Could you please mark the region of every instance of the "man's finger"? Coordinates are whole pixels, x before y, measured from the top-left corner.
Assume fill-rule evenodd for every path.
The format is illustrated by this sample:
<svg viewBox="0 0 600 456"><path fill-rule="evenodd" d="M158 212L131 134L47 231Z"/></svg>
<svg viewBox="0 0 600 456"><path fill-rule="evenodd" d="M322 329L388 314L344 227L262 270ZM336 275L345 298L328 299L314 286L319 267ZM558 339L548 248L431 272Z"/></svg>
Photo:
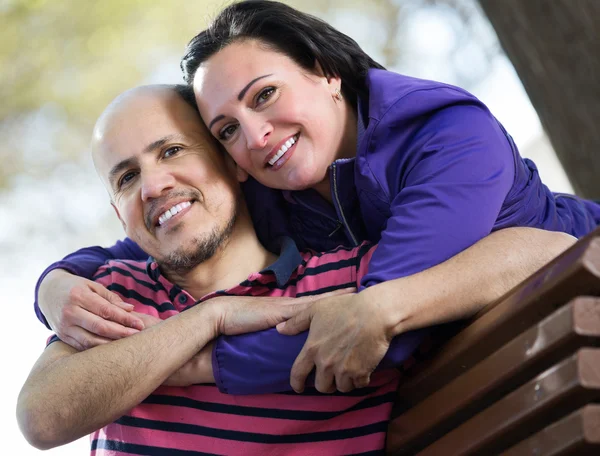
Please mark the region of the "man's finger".
<svg viewBox="0 0 600 456"><path fill-rule="evenodd" d="M309 329L311 324L314 313L312 307L299 313L290 319L286 321L280 323L276 325L277 330L280 334L289 335L295 335L300 333Z"/></svg>
<svg viewBox="0 0 600 456"><path fill-rule="evenodd" d="M305 348L303 348L293 364L290 377L290 384L295 392L300 393L304 391L306 380L308 376L315 366L314 363L313 358L308 356Z"/></svg>

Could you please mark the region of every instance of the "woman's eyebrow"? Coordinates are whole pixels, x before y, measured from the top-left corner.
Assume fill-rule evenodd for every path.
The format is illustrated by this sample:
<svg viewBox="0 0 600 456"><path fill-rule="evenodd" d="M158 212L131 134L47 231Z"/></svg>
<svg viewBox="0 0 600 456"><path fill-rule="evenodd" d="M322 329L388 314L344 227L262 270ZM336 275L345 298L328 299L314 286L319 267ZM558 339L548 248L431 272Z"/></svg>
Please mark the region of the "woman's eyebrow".
<svg viewBox="0 0 600 456"><path fill-rule="evenodd" d="M247 92L251 87L253 84L262 79L273 75L271 74L267 74L258 77L249 82L239 93L237 98L239 102L240 101L241 101ZM210 130L215 123L221 120L226 116L222 115L217 115L208 125L208 129Z"/></svg>
<svg viewBox="0 0 600 456"><path fill-rule="evenodd" d="M271 76L273 75L271 74L265 74L267 75L260 76L256 78L251 81L242 89L238 95L238 101L242 100L246 93L254 83L261 79Z"/></svg>

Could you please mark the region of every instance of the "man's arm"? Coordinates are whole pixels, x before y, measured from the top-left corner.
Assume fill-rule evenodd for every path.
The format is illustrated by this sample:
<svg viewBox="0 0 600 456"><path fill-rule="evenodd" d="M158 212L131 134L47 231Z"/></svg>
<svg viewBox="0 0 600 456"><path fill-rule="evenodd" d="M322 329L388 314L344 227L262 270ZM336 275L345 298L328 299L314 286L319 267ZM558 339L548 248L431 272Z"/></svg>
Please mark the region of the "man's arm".
<svg viewBox="0 0 600 456"><path fill-rule="evenodd" d="M166 320L136 335L126 338L79 353L71 347L59 341L49 345L34 367L19 396L17 408L18 421L25 436L32 445L44 449L67 443L91 432L115 420L140 402L165 381L167 377L186 362L217 334L215 317L208 307L197 306L188 311Z"/></svg>
<svg viewBox="0 0 600 456"><path fill-rule="evenodd" d="M61 342L52 343L38 360L21 391L17 405L17 417L21 430L29 442L37 448L45 449L67 443L91 432L113 421L138 404L213 339L220 334L237 334L264 329L273 326L307 307L312 302L307 299L296 300L294 304L244 298L229 300L225 297L206 302L148 328L133 336L80 352Z"/></svg>

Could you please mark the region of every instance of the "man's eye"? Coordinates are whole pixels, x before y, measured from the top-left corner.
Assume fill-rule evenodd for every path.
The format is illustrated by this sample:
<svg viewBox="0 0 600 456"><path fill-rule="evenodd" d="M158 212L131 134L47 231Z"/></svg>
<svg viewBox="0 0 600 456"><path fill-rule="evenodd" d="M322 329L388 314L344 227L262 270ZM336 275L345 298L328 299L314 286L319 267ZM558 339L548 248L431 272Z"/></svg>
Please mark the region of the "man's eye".
<svg viewBox="0 0 600 456"><path fill-rule="evenodd" d="M230 125L222 129L219 133L219 139L222 140L226 140L234 134L236 130L237 126L235 125Z"/></svg>
<svg viewBox="0 0 600 456"><path fill-rule="evenodd" d="M163 156L166 158L168 158L172 156L177 154L178 152L182 150L182 148L178 146L174 146L165 150Z"/></svg>
<svg viewBox="0 0 600 456"><path fill-rule="evenodd" d="M118 183L118 188L121 188L128 184L136 175L136 173L134 172L126 172L121 178Z"/></svg>
<svg viewBox="0 0 600 456"><path fill-rule="evenodd" d="M256 99L257 100L257 104L261 104L269 100L271 97L275 92L275 88L271 87L266 87L268 88L263 89L258 95Z"/></svg>

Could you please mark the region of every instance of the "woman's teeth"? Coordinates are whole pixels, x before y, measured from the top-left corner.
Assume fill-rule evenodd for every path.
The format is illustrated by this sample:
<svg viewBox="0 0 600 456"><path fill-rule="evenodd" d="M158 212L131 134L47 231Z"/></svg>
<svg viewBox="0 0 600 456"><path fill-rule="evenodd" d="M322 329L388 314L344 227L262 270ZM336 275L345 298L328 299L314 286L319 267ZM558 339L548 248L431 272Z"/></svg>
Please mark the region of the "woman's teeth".
<svg viewBox="0 0 600 456"><path fill-rule="evenodd" d="M280 149L268 162L271 166L275 164L291 147L297 140L297 136L294 136L284 143Z"/></svg>
<svg viewBox="0 0 600 456"><path fill-rule="evenodd" d="M189 206L191 206L191 202L187 202L179 203L163 213L159 218L158 220L159 226L163 224L173 216Z"/></svg>

